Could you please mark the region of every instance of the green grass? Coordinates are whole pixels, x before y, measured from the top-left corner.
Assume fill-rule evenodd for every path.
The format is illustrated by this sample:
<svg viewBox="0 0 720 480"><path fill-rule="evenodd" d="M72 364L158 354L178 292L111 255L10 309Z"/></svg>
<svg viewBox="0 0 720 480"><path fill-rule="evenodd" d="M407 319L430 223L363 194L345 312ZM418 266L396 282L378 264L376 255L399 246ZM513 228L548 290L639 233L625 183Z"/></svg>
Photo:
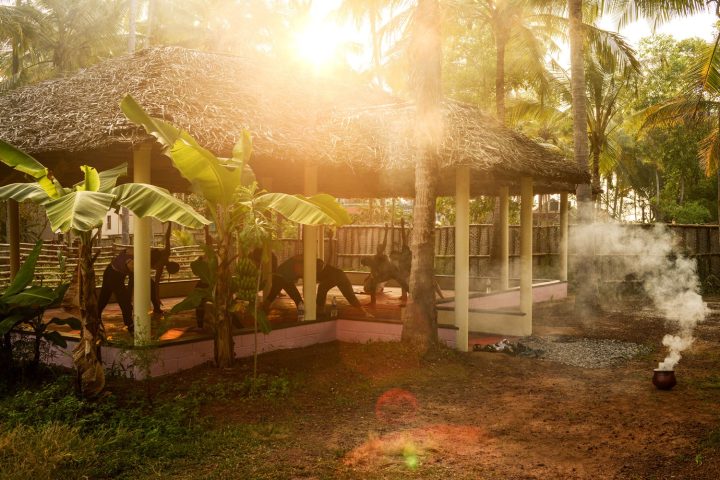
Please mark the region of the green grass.
<svg viewBox="0 0 720 480"><path fill-rule="evenodd" d="M119 398L111 394L93 403L74 396L71 377L63 377L40 388L24 389L0 399L0 478L37 480L56 478L138 478L170 475L171 471L180 476L187 474L189 466L210 466L247 456L260 455L272 444L288 439L287 428L271 424L223 424L222 419L206 419L200 416L201 405L211 400L240 399L236 408L242 408L242 400L251 396L259 397L261 401L272 401L288 394L290 386L286 378L261 375L256 382L250 380L203 385L196 381L184 394L149 401L142 389L127 397Z"/></svg>

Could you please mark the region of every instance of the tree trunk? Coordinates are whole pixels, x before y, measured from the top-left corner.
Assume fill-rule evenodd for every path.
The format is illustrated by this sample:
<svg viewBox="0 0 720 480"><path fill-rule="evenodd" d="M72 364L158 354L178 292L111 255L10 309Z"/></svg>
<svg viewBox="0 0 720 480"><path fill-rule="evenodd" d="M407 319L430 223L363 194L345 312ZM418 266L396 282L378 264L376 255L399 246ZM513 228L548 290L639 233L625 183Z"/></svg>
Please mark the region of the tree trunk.
<svg viewBox="0 0 720 480"><path fill-rule="evenodd" d="M232 368L234 361L233 325L229 310L231 279L231 266L229 262L231 255L231 236L227 229L227 225L218 225L217 240L215 246L218 258L217 277L214 302L215 314L215 358L218 368ZM227 212L219 212L217 217L223 217Z"/></svg>
<svg viewBox="0 0 720 480"><path fill-rule="evenodd" d="M415 197L413 234L411 243L412 263L410 282L411 299L403 315L402 340L422 352L437 343L437 321L434 292L434 232L437 179L437 155L439 142L442 134L442 116L440 108L441 95L441 57L439 0L419 0L417 6L411 34L410 55L412 67L411 82L417 103L416 146Z"/></svg>
<svg viewBox="0 0 720 480"><path fill-rule="evenodd" d="M505 93L504 70L505 54L507 39L506 33L498 31L495 33L496 41L496 72L495 83L496 111L497 117L500 123L505 124Z"/></svg>
<svg viewBox="0 0 720 480"><path fill-rule="evenodd" d="M568 0L570 46L571 54L571 84L573 127L574 154L575 162L581 170L588 172L588 134L583 45L584 39L582 21L582 0ZM599 296L597 272L594 255L595 245L595 238L589 238L587 243L578 250L577 271L582 271L586 273L577 284L576 307L584 313L599 311ZM586 183L578 185L576 190L577 208L577 220L580 225L588 225L593 223L594 212L591 185Z"/></svg>
<svg viewBox="0 0 720 480"><path fill-rule="evenodd" d="M571 59L571 80L573 124L574 156L576 164L584 171L588 172L588 140L584 62L583 47L582 12L582 0L568 0ZM590 184L579 184L576 191L578 206L578 222L587 224L592 223L592 196Z"/></svg>
<svg viewBox="0 0 720 480"><path fill-rule="evenodd" d="M84 231L81 235L78 272L79 304L82 324L80 341L73 351L73 361L78 373L79 388L82 395L87 398L95 397L101 392L105 384L104 370L101 361L101 343L103 339L103 329L98 309L98 305L92 254L92 238L90 233Z"/></svg>

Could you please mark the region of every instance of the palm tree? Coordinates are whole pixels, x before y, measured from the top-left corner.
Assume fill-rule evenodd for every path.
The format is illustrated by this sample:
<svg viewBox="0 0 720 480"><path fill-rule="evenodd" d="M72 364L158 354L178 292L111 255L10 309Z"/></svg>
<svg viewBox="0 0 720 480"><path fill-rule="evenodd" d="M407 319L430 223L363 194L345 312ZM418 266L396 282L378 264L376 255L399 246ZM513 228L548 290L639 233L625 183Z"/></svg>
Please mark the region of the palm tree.
<svg viewBox="0 0 720 480"><path fill-rule="evenodd" d="M403 316L402 340L421 350L425 350L437 341L437 322L434 295L434 243L437 166L437 150L442 133L441 96L441 61L442 55L440 37L440 9L438 0L419 0L413 18L410 35L411 82L417 106L415 194L413 233L411 246L412 262L410 281L411 300Z"/></svg>
<svg viewBox="0 0 720 480"><path fill-rule="evenodd" d="M337 13L340 19L352 18L359 28L366 19L370 27L372 58L372 73L374 82L378 85L382 85L381 71L383 54L381 24L384 11L403 2L400 0L343 0L338 9Z"/></svg>

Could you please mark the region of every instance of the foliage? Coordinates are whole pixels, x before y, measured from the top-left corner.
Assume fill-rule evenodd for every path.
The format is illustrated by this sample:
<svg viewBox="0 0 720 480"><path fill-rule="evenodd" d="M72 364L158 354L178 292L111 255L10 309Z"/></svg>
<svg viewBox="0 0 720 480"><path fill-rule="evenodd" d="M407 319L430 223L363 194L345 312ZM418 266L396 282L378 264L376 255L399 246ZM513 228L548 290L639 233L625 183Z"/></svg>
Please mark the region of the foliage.
<svg viewBox="0 0 720 480"><path fill-rule="evenodd" d="M80 321L75 318L61 319L56 317L46 321L44 315L46 309L58 306L68 288L69 284L61 284L55 288L51 288L40 285L30 285L34 277L35 266L42 249L42 241L38 241L19 271L4 293L0 297L0 336L4 336L13 329L24 324L30 329L30 334L33 338L33 352L30 364L33 369L37 369L40 362L41 342L46 341L63 348L67 347L67 343L61 334L55 330L47 330L52 325L67 325L74 329L80 329ZM21 330L22 335L27 334Z"/></svg>
<svg viewBox="0 0 720 480"><path fill-rule="evenodd" d="M204 197L206 210L210 213L216 228L212 238L212 247L206 246L205 258L192 263L193 270L207 286L194 290L187 299L176 306L174 312L197 307L209 298L209 306L215 340L214 344L216 364L222 368L230 367L234 360L233 334L231 317L233 312L253 310L255 320L268 329L258 311L256 299L239 299L236 287L242 281L237 274L236 259L248 256L256 248L262 249L262 258L266 272L271 258L270 243L275 230L269 220L275 214L279 214L291 221L308 225L343 225L351 222L348 214L331 195L319 194L310 197L258 190L253 171L248 163L252 152L251 134L245 130L233 149L232 158L219 158L201 146L189 134L158 118L150 117L129 94L122 100L121 107L126 116L133 122L144 127L147 132L156 137L176 168L191 185L194 192ZM258 269L256 287L260 288L260 274L263 269Z"/></svg>
<svg viewBox="0 0 720 480"><path fill-rule="evenodd" d="M255 380L249 377L236 382L226 381L213 384L198 380L181 394L152 399L128 389L122 399L110 393L101 400L92 402L74 396L72 377L64 376L38 389L24 389L0 399L0 409L4 412L0 424L0 477L23 479L29 478L50 479L65 476L95 478L136 478L151 474L152 469L162 469L181 459L201 460L210 446L214 448L231 438L237 449L253 439L247 426L217 426L208 418L200 417L200 408L209 401L232 401L235 407L247 397L256 397L266 403L286 397L291 389L286 377L261 375Z"/></svg>
<svg viewBox="0 0 720 480"><path fill-rule="evenodd" d="M83 180L69 188L62 185L47 168L31 156L0 139L0 161L31 178L31 182L8 184L0 187L0 199L13 199L19 202L28 201L42 205L53 230L64 232L72 231L80 240L77 280L79 290L76 303L81 307L81 338L73 352L73 359L79 374L82 393L91 396L99 394L104 386L104 372L100 358L100 348L103 337L103 327L98 308L93 265L96 257L91 250L96 237L94 230L101 227L108 210L126 207L138 218L153 217L163 221L173 221L183 225L197 228L210 223L207 219L163 189L147 184L132 183L116 186L117 179L126 174L126 165L120 165L112 169L101 172L87 165L80 167L84 175Z"/></svg>

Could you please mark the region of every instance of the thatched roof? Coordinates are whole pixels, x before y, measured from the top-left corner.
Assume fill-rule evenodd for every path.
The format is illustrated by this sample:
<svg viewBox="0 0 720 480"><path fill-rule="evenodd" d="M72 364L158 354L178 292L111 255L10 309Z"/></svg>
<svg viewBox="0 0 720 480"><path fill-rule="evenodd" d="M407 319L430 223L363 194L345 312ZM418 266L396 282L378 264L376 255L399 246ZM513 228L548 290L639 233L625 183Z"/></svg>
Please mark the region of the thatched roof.
<svg viewBox="0 0 720 480"><path fill-rule="evenodd" d="M151 140L143 131L127 121L117 105L128 92L152 115L161 117L189 131L200 143L220 155L227 155L243 128L253 131L254 149L253 165L259 178L275 190L302 192L302 168L306 160L320 165L319 190L344 197L412 195L414 109L412 104L398 102L394 97L345 81L319 79L263 60L208 53L174 47L146 49L130 56L113 58L68 77L51 80L0 95L0 137L53 165L58 176L76 171L78 164L89 163L104 168L130 159L132 145ZM451 173L455 165L469 165L475 172L473 183L475 192L492 191L501 183L514 184L521 175L532 175L541 184L561 191L587 179L573 163L502 126L473 107L448 101L444 106L445 134L439 157L443 171L440 193L453 193ZM187 185L156 150L153 160L153 182L180 191Z"/></svg>

